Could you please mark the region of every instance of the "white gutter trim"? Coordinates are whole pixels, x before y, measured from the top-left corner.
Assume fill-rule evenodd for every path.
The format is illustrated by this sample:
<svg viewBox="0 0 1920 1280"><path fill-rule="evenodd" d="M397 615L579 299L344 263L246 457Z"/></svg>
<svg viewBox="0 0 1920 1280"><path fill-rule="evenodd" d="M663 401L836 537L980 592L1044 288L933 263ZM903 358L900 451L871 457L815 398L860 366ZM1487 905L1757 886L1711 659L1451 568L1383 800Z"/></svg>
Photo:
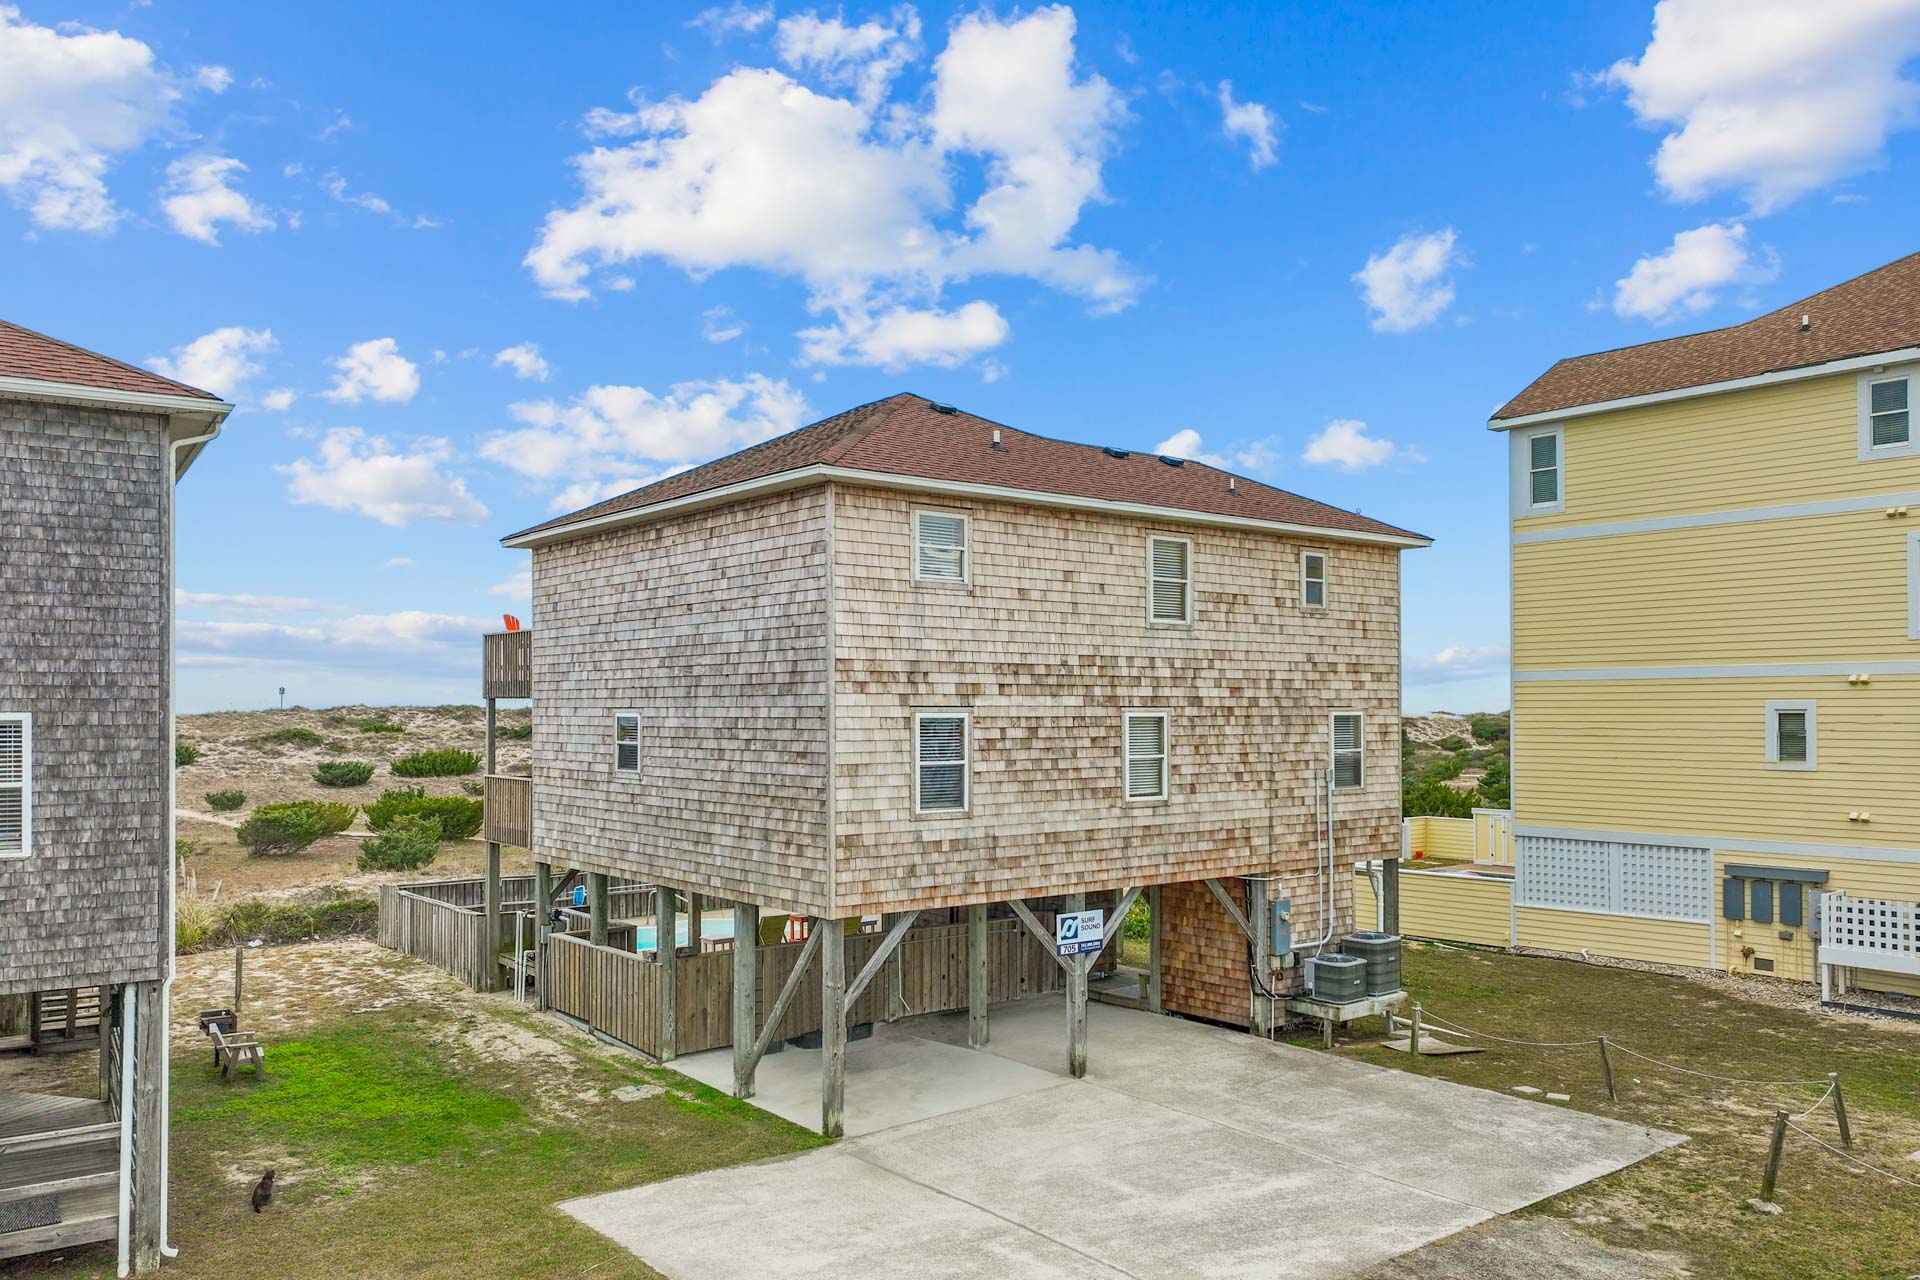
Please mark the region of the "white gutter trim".
<svg viewBox="0 0 1920 1280"><path fill-rule="evenodd" d="M119 996L122 1015L122 1039L120 1091L121 1097L119 1169L117 1208L117 1276L125 1278L130 1270L134 1095L134 1078L137 1060L137 1000L126 984L122 984ZM104 1039L100 1051L107 1051Z"/></svg>
<svg viewBox="0 0 1920 1280"><path fill-rule="evenodd" d="M68 401L76 400L173 413L194 413L224 418L236 406L220 400L183 395L141 392L10 376L0 376L0 397L14 395Z"/></svg>
<svg viewBox="0 0 1920 1280"><path fill-rule="evenodd" d="M1324 540L1408 548L1429 547L1431 538L1344 530L1324 526L1274 521L1138 503L1104 500L1033 490L845 468L816 464L632 509L502 539L502 546L513 549L528 549L608 529L723 504L730 501L784 491L817 482L832 481L958 497L976 498L1143 517L1174 523L1301 534Z"/></svg>
<svg viewBox="0 0 1920 1280"><path fill-rule="evenodd" d="M1629 408L1694 398L1709 395L1868 369L1920 359L1920 346L1900 349L1759 374L1747 377L1592 403L1511 418L1491 418L1487 426L1495 432Z"/></svg>

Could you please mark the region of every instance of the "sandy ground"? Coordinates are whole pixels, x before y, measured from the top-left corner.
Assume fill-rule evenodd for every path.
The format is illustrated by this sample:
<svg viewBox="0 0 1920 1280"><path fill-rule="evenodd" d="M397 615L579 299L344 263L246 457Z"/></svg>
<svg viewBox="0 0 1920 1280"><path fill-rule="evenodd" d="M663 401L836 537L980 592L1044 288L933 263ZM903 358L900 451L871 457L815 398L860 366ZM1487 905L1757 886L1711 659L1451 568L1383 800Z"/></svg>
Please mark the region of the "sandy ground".
<svg viewBox="0 0 1920 1280"><path fill-rule="evenodd" d="M392 759L423 750L453 748L484 752L484 711L478 706L450 706L227 712L180 717L177 737L198 749L196 763L179 768L176 802L179 835L197 849L185 860L195 891L227 901L243 898L295 901L326 900L344 893L371 894L379 884L422 878L478 874L484 868L485 846L477 840L445 844L435 865L426 873L362 873L355 864L366 830L363 816L348 832L322 840L299 854L250 858L235 841L234 830L256 805L309 798L368 805L390 788L421 787L430 795L466 795L481 777L408 779L391 775ZM373 763L377 769L368 783L352 788L324 788L311 779L315 766L332 760ZM504 738L498 743L497 768L502 773L526 773L530 766L530 742ZM288 729L305 729L323 736L326 746L284 745L258 742L259 737ZM206 793L238 789L247 794L241 810L216 814L205 800ZM403 726L399 734L363 732L351 723L377 717ZM502 729L528 724L530 712L521 707L499 713ZM530 871L531 861L517 849L506 856L509 873Z"/></svg>

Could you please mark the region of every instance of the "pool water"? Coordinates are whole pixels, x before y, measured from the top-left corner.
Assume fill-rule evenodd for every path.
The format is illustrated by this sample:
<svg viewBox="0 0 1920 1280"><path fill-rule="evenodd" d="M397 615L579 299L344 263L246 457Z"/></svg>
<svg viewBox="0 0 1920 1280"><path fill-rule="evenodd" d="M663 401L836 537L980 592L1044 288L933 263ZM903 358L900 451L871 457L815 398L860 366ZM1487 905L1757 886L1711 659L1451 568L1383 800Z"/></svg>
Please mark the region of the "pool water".
<svg viewBox="0 0 1920 1280"><path fill-rule="evenodd" d="M733 922L730 917L703 919L701 926L701 938L733 938ZM642 952L655 950L657 945L657 929L653 926L636 926L636 951ZM675 948L688 946L688 922L683 919L676 921Z"/></svg>

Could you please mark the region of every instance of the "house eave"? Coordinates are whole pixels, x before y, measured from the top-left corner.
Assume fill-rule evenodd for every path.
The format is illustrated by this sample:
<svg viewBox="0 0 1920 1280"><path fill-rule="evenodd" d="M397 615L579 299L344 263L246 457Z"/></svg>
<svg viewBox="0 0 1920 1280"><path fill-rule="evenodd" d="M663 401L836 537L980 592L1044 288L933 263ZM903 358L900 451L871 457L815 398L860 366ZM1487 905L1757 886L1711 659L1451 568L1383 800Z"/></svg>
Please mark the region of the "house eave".
<svg viewBox="0 0 1920 1280"><path fill-rule="evenodd" d="M0 376L0 399L27 399L85 407L130 410L166 415L170 420L170 438L183 438L215 434L235 406L223 401L192 396L130 391L12 376ZM205 446L204 440L179 454L175 479L184 473Z"/></svg>

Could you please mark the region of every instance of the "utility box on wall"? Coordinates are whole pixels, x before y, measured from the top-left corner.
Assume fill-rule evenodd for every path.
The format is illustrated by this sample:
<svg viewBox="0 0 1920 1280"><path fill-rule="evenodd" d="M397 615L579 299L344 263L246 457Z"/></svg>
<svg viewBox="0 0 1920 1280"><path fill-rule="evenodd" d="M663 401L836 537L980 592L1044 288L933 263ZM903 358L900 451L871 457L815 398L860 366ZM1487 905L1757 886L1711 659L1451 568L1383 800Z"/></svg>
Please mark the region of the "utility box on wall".
<svg viewBox="0 0 1920 1280"><path fill-rule="evenodd" d="M1291 901L1285 898L1276 898L1269 901L1270 950L1272 958L1277 962L1291 954Z"/></svg>

